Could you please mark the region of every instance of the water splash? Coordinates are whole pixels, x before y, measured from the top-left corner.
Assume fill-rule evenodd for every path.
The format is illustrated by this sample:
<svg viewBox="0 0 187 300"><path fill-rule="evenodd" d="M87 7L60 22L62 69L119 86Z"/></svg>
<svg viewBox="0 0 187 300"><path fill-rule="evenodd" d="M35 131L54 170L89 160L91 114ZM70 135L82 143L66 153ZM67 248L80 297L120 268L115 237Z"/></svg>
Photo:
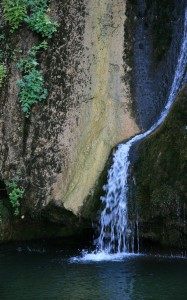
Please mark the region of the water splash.
<svg viewBox="0 0 187 300"><path fill-rule="evenodd" d="M117 150L114 155L113 160L113 164L108 174L108 182L104 189L106 191L106 195L101 199L105 207L101 213L100 226L100 234L97 240L97 249L98 253L125 253L133 250L132 242L134 237L132 237L132 230L130 226L129 227L127 200L128 192L128 187L129 165L130 165L129 156L132 145L140 141L154 131L165 119L177 94L184 83L184 78L186 73L187 55L187 8L185 12L184 31L180 52L175 72L173 82L170 91L168 101L157 122L152 125L150 129L143 133L135 136L127 142L119 145Z"/></svg>
<svg viewBox="0 0 187 300"><path fill-rule="evenodd" d="M85 263L100 262L113 261L117 262L118 261L122 261L128 259L135 258L141 256L145 256L142 254L122 253L112 253L114 254L107 253L104 251L97 252L95 251L91 252L83 250L80 256L71 257L69 261L71 262L69 263Z"/></svg>

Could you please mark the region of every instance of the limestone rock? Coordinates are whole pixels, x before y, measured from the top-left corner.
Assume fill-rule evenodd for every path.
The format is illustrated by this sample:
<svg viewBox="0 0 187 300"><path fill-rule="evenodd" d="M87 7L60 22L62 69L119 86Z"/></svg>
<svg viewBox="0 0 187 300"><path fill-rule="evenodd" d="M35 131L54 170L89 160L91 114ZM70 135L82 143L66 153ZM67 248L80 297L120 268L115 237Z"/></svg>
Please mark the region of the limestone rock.
<svg viewBox="0 0 187 300"><path fill-rule="evenodd" d="M58 31L49 42L49 46L46 52L41 54L40 61L48 91L48 96L46 101L33 106L29 120L25 118L21 111L18 99L19 88L16 84L16 80L20 75L15 61L9 61L9 73L1 93L0 110L0 122L1 128L0 141L1 157L0 161L1 181L20 176L21 184L25 190L25 199L22 204L22 212L31 215L37 215L52 203L59 207L64 208L78 215L87 197L94 189L100 175L103 170L112 148L122 141L140 132L130 109L132 100L128 75L130 68L124 61L124 29L126 18L126 1L122 0L85 1L69 0L65 1L51 1L51 14L59 23ZM11 39L12 47L17 50L22 49L24 55L39 38L23 26Z"/></svg>

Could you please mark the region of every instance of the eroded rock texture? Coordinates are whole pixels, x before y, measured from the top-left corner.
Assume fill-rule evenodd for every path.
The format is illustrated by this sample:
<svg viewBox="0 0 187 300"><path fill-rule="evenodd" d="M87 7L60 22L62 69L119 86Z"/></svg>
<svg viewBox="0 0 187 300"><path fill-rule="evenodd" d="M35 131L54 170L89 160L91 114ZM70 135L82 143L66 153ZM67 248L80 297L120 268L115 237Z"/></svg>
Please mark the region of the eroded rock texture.
<svg viewBox="0 0 187 300"><path fill-rule="evenodd" d="M112 148L122 141L140 132L131 113L131 98L128 74L131 70L124 60L125 53L124 32L126 17L126 1L120 0L98 0L94 1L82 0L67 0L63 1L51 1L51 16L59 22L58 31L49 42L49 48L41 54L40 61L43 70L48 91L48 96L46 101L33 106L29 120L25 118L18 101L18 89L16 82L20 75L16 63L10 59L10 54L7 54L7 58L9 73L1 93L0 110L0 122L1 126L0 147L1 152L0 167L2 181L17 177L21 178L20 184L25 190L25 198L22 202L22 214L39 215L44 211L42 215L55 222L66 224L67 220L60 220L52 213L51 202L58 207L59 211L66 209L78 215L86 198L92 193L99 177L105 165ZM9 38L12 49L22 49L25 56L32 45L37 43L39 38L31 32L24 26Z"/></svg>

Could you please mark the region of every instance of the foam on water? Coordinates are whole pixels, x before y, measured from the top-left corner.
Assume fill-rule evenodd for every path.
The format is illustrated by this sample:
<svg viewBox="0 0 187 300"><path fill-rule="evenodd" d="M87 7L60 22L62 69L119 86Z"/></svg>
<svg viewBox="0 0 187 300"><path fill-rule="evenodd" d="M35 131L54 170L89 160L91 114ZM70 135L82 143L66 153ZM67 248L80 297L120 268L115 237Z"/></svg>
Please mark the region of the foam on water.
<svg viewBox="0 0 187 300"><path fill-rule="evenodd" d="M131 259L135 259L139 258L144 257L155 259L168 260L187 260L187 256L186 255L164 254L159 254L135 253L124 252L111 254L104 251L96 252L97 251L89 252L87 250L83 250L80 256L71 257L69 260L70 263L89 263L106 262L110 261L111 262L118 262L125 261Z"/></svg>
<svg viewBox="0 0 187 300"><path fill-rule="evenodd" d="M70 258L70 262L73 263L82 263L96 262L115 261L122 261L122 260L134 257L140 256L141 255L142 257L142 254L127 253L128 252L115 253L109 254L111 253L106 253L105 251L95 252L97 251L90 252L83 250L81 256L78 256Z"/></svg>

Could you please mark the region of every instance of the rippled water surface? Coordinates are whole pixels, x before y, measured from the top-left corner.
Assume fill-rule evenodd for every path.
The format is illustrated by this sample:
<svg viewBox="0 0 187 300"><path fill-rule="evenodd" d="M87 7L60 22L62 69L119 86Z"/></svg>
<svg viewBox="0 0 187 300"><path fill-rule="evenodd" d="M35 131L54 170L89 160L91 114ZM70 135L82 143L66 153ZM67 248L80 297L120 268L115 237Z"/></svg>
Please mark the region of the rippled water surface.
<svg viewBox="0 0 187 300"><path fill-rule="evenodd" d="M100 299L104 300L145 299L153 299L157 300L162 299L172 299L174 300L187 299L187 259L178 257L155 256L147 255L125 255L121 256L105 257L101 254L99 258L91 254L81 257L81 252L73 249L70 250L59 247L50 249L39 247L30 247L26 246L22 247L17 246L10 248L0 248L0 299L15 300L40 299L89 300Z"/></svg>

